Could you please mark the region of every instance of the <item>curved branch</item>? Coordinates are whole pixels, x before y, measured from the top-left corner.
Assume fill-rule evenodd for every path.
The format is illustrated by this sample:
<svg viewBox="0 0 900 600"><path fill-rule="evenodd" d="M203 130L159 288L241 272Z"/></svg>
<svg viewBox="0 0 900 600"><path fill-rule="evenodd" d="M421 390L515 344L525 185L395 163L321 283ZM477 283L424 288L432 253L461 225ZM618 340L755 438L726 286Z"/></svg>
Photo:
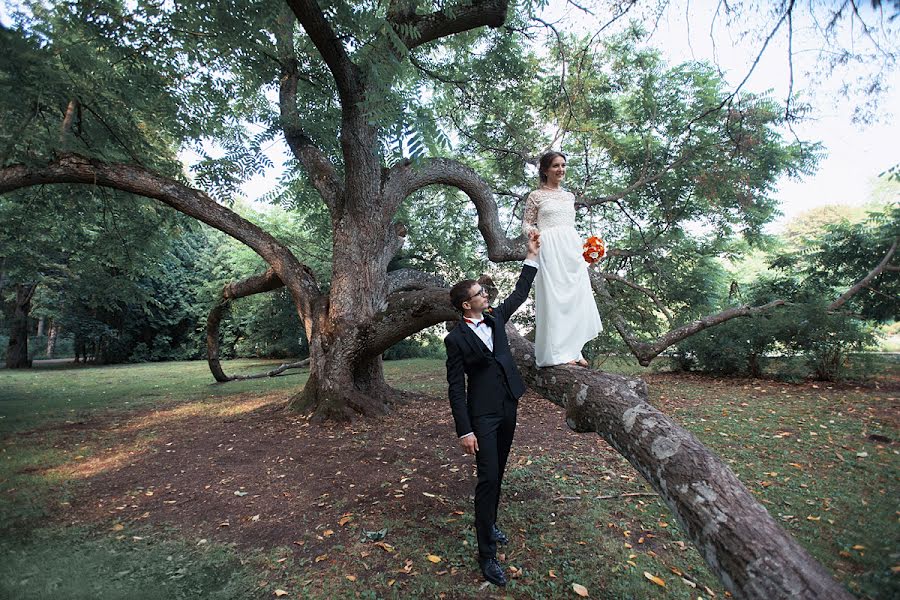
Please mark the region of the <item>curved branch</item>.
<svg viewBox="0 0 900 600"><path fill-rule="evenodd" d="M288 5L294 13L303 28L319 52L335 80L342 105L346 107L354 104L361 99L361 90L356 66L352 61L342 43L325 17L317 1L313 0L287 0Z"/></svg>
<svg viewBox="0 0 900 600"><path fill-rule="evenodd" d="M850 600L850 594L785 531L759 503L725 463L674 421L648 403L646 385L643 381L576 367L564 366L539 369L535 366L533 345L510 324L506 329L515 362L529 386L550 401L566 409L566 423L577 432L597 432L639 471L666 503L693 544L697 547L710 569L735 597L759 600L782 598Z"/></svg>
<svg viewBox="0 0 900 600"><path fill-rule="evenodd" d="M366 353L371 356L378 356L395 344L409 336L429 326L459 318L459 313L455 311L450 303L449 289L445 287L431 287L419 290L395 292L388 297L384 308L374 319L370 328L367 332L367 342Z"/></svg>
<svg viewBox="0 0 900 600"><path fill-rule="evenodd" d="M219 339L219 328L222 318L228 310L232 301L236 299L277 289L285 285L272 268L265 272L224 286L219 300L209 313L207 321L207 331L206 335L208 364L211 372L217 382L235 381L236 377L226 375L222 369L219 357L220 344Z"/></svg>
<svg viewBox="0 0 900 600"><path fill-rule="evenodd" d="M525 235L514 238L507 238L500 223L499 212L492 191L486 182L471 168L457 161L444 158L432 158L419 165L413 166L408 162L399 164L391 169L384 187L384 195L392 201L391 210L395 210L400 201L416 191L426 186L440 184L455 187L463 192L472 200L478 214L478 228L486 244L489 259L494 262L504 262L525 259Z"/></svg>
<svg viewBox="0 0 900 600"><path fill-rule="evenodd" d="M295 157L305 168L312 184L325 201L329 208L333 208L343 193L342 185L333 164L305 133L303 129L297 107L296 93L300 75L299 64L293 42L293 31L294 15L285 11L274 30L275 37L279 53L279 62L282 67L279 90L279 103L282 128L288 145Z"/></svg>
<svg viewBox="0 0 900 600"><path fill-rule="evenodd" d="M101 161L74 154L63 154L44 166L12 165L0 169L0 194L26 187L46 184L77 183L108 187L158 200L231 236L250 247L270 265L289 289L299 310L305 315L311 314L312 303L321 293L311 270L297 259L288 248L264 230L211 199L207 194L139 166Z"/></svg>
<svg viewBox="0 0 900 600"><path fill-rule="evenodd" d="M710 328L735 318L765 313L772 309L787 304L784 300L776 300L760 306L745 306L733 307L712 315L708 315L671 330L650 343L639 340L615 305L614 301L605 285L604 274L591 270L590 275L592 287L599 298L607 308L607 314L612 320L615 327L635 357L642 366L648 366L652 360L669 347L705 329Z"/></svg>
<svg viewBox="0 0 900 600"><path fill-rule="evenodd" d="M501 27L506 21L509 0L486 0L466 2L424 15L415 15L415 3L401 1L392 3L388 13L388 20L392 23L399 38L410 49L440 38L485 26L493 28Z"/></svg>
<svg viewBox="0 0 900 600"><path fill-rule="evenodd" d="M838 309L842 306L854 295L867 286L876 277L886 270L894 270L889 268L889 264L898 246L898 239L895 238L894 242L885 256L879 264L868 273L865 277L855 284L831 304L826 310L833 311Z"/></svg>

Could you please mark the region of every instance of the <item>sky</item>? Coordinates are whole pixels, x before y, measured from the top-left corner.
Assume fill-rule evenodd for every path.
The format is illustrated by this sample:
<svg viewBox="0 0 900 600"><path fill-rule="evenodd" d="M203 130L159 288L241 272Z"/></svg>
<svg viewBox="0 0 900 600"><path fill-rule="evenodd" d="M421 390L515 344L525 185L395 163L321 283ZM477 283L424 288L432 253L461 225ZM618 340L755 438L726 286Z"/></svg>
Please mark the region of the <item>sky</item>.
<svg viewBox="0 0 900 600"><path fill-rule="evenodd" d="M900 109L900 70L896 69L886 78L890 89L879 100L879 121L868 125L853 122L854 108L864 102L862 97L843 98L837 91L848 73L839 73L819 81L806 75L817 67L815 49L821 45L821 38L813 34L811 22L802 10L797 13L794 24L794 92L813 106L809 120L792 127L800 140L822 142L825 154L814 174L797 181L785 177L779 181L774 196L779 202L783 215L770 225L769 232L776 233L792 218L812 208L828 204L862 205L869 201L872 186L879 174L900 162L900 121L896 114ZM711 37L710 32L717 2L710 0L673 0L655 24L652 18L641 19L651 33L649 44L661 49L668 62L675 63L690 60L706 60L719 65L728 83L735 87L746 76L762 45L763 37L756 35L740 36L741 32L750 30L763 22L758 13L743 16L730 26L721 14L716 20L715 34ZM769 91L782 102L787 97L790 81L786 34L780 33L773 38L743 89L758 93ZM569 27L590 26L592 18L570 4L556 3L556 8L549 12L551 20L561 19L560 24ZM858 44L861 33L857 28L852 34L848 27L842 41ZM870 18L874 15L864 7L863 15ZM784 134L792 140L793 134L785 129ZM894 41L894 51L898 51L899 41ZM609 17L598 13L597 18L601 20Z"/></svg>
<svg viewBox="0 0 900 600"><path fill-rule="evenodd" d="M810 208L830 204L860 205L868 202L872 184L880 173L900 162L900 121L896 113L900 108L900 70L895 69L887 79L890 90L879 99L879 121L869 125L852 122L853 109L865 99L857 97L843 98L836 91L846 73L816 82L803 74L815 67L816 52L809 51L819 39L806 34L811 27L798 16L795 24L794 49L795 91L813 106L812 118L795 126L794 131L800 139L821 142L825 152L816 172L798 181L783 178L774 193L784 214L769 227L770 232L777 233L787 221ZM670 63L692 60L714 60L721 67L728 82L734 86L744 78L762 43L761 38L752 36L739 38L740 27L748 28L760 23L759 15L748 15L734 27L729 27L722 16L717 21L714 49L710 34L710 25L716 3L712 0L673 0L654 26L653 19L642 20L652 32L649 43L661 49ZM789 82L786 35L774 37L744 89L753 92L771 91L778 99L786 98ZM609 17L598 10L593 18L565 2L551 2L542 17L566 30L589 29ZM247 181L241 189L251 202L271 189L279 171L275 170ZM282 141L268 147L267 153L276 165L282 165L287 155L287 148ZM8 23L4 3L0 3L0 22ZM197 159L189 152L183 152L182 159L189 163Z"/></svg>

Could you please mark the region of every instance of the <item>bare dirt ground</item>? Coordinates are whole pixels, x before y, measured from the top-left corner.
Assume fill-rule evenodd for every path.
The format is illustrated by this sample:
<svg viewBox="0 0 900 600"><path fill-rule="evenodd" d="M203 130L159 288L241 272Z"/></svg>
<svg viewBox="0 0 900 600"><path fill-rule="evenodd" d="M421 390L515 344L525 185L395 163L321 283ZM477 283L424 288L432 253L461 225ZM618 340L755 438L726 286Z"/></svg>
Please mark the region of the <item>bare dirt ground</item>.
<svg viewBox="0 0 900 600"><path fill-rule="evenodd" d="M471 495L474 490L474 459L463 454L457 443L447 401L428 397L398 406L388 417L345 425L312 425L303 418L284 413L284 393L267 396L248 395L214 404L179 404L169 408L98 419L57 428L59 447L86 449L59 469L61 475L81 479L75 497L63 505L58 517L70 524L108 523L113 530L142 524L175 527L183 538L236 543L239 547L272 549L291 548L295 559L323 557L338 543L344 547L358 543L362 532L382 529L386 521L414 523L435 515L471 521ZM621 457L597 436L576 435L564 427L563 410L530 392L520 400L518 428L508 469L543 453L545 448L566 448L608 458L610 465L621 465Z"/></svg>

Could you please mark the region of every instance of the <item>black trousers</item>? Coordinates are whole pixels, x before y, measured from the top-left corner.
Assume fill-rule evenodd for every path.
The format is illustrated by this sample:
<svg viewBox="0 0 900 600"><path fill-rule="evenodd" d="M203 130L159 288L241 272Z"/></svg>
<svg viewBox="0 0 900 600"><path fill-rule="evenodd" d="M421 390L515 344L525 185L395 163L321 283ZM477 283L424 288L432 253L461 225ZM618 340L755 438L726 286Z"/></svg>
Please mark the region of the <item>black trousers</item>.
<svg viewBox="0 0 900 600"><path fill-rule="evenodd" d="M502 413L479 416L472 419L472 426L477 439L479 449L476 453L477 479L475 494L475 520L479 557L483 559L496 557L496 543L492 538L492 530L496 522L503 477L514 435L516 424L517 401L507 392L504 399Z"/></svg>

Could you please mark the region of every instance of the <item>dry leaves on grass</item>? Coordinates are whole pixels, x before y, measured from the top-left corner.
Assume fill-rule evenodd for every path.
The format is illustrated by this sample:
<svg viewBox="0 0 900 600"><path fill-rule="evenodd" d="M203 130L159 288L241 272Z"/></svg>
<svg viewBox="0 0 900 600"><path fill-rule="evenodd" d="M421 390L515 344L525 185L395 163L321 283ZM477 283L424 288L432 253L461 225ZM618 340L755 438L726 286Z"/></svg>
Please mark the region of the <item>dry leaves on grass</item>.
<svg viewBox="0 0 900 600"><path fill-rule="evenodd" d="M573 583L572 588L575 593L582 597L589 597L589 593L586 587L577 583Z"/></svg>

